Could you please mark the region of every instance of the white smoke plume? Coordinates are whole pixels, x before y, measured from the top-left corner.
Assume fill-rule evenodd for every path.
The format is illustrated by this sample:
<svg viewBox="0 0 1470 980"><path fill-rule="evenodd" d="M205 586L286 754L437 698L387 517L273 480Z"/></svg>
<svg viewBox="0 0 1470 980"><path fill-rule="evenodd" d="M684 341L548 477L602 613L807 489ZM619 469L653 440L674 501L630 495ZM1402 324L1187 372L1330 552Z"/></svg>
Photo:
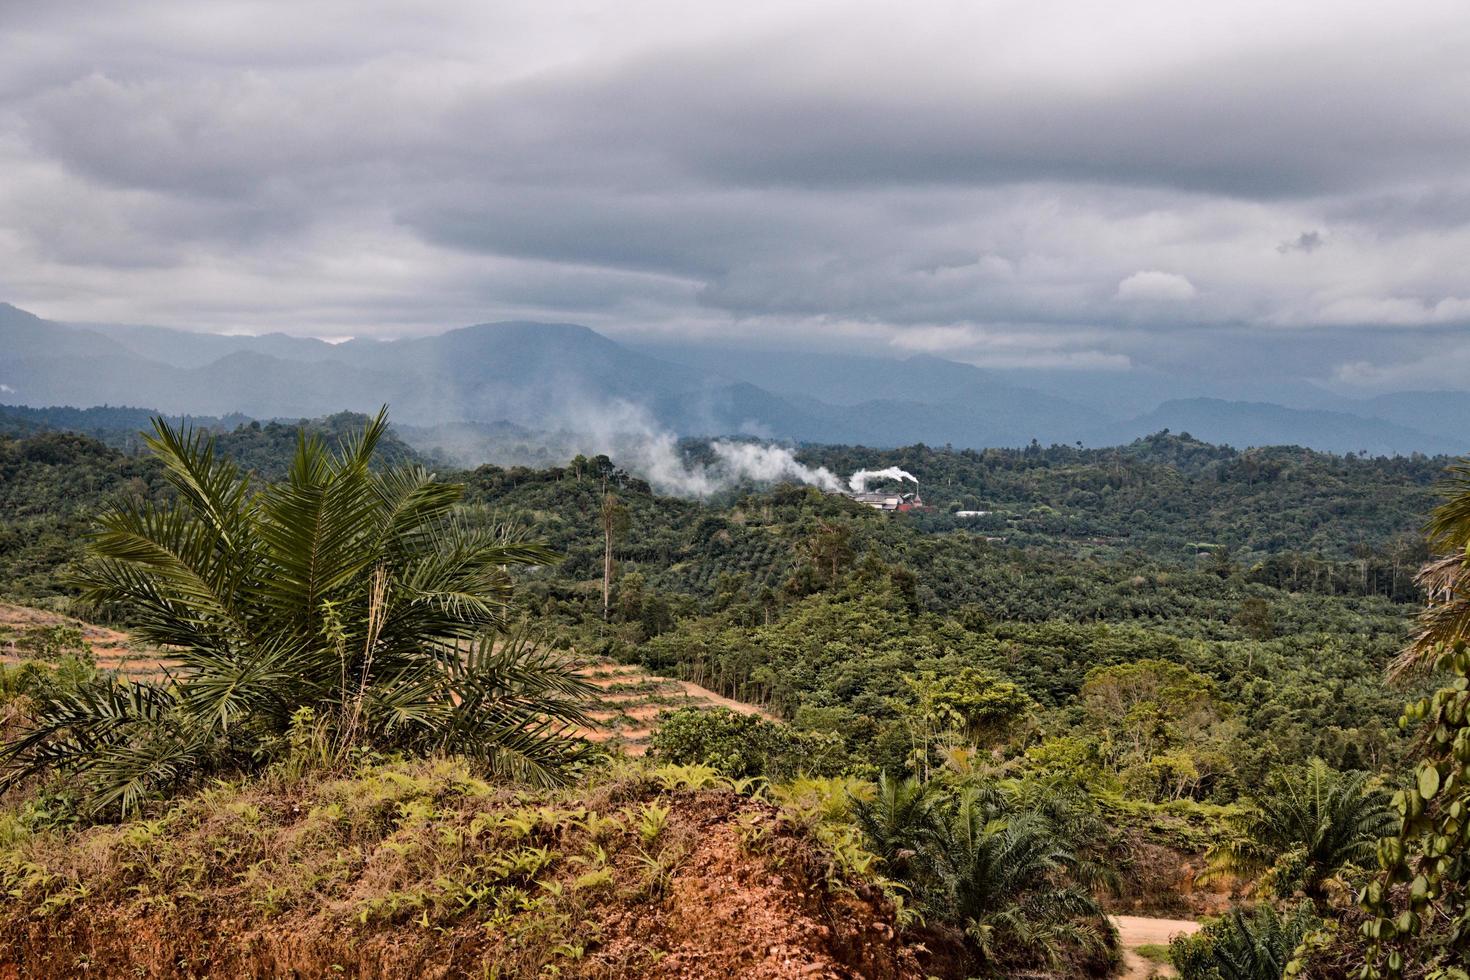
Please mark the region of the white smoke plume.
<svg viewBox="0 0 1470 980"><path fill-rule="evenodd" d="M718 440L709 444L716 461L708 465L687 460L679 451L677 435L658 425L641 406L619 401L577 411L569 420L577 432L580 452L606 453L623 468L644 479L659 492L702 498L744 480L768 483L784 481L799 482L835 492L843 488L840 478L824 467L808 467L797 460L791 450L778 445Z"/></svg>
<svg viewBox="0 0 1470 980"><path fill-rule="evenodd" d="M911 474L895 466L880 470L860 470L854 473L849 479L849 487L854 492L860 493L864 491L869 481L883 479L907 480L917 484L919 480Z"/></svg>
<svg viewBox="0 0 1470 980"><path fill-rule="evenodd" d="M734 443L721 440L713 443L710 447L720 460L721 468L732 479L750 479L763 482L775 482L783 480L793 480L829 491L841 490L841 480L825 467L812 468L800 463L789 449L771 444Z"/></svg>
<svg viewBox="0 0 1470 980"><path fill-rule="evenodd" d="M548 465L549 459L568 459L575 454L606 455L623 469L647 481L657 492L690 497L706 497L745 481L763 483L796 482L839 493L844 486L842 479L825 467L810 467L798 461L791 449L767 442L718 439L709 444L712 461L690 460L680 449L679 438L653 418L646 408L623 400L593 403L572 397L552 407L540 406L541 421L557 428L511 436L439 435L424 438L423 447L447 453L460 465L470 467L489 461L505 464ZM521 459L528 447L514 443L537 441L536 459Z"/></svg>

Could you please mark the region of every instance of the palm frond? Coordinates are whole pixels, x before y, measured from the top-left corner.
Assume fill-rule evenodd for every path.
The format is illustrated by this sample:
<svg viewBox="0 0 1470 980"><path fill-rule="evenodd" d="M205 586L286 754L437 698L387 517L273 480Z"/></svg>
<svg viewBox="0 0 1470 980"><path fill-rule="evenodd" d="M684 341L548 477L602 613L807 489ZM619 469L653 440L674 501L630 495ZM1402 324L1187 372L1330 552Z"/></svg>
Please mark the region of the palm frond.
<svg viewBox="0 0 1470 980"><path fill-rule="evenodd" d="M1437 488L1445 501L1433 512L1425 531L1431 549L1440 555L1421 568L1416 581L1425 592L1426 605L1419 618L1418 628L1410 642L1390 666L1390 677L1396 680L1430 671L1443 652L1470 635L1470 459L1462 459L1447 469L1448 477Z"/></svg>
<svg viewBox="0 0 1470 980"><path fill-rule="evenodd" d="M471 529L454 516L463 490L412 466L376 473L370 463L387 427L386 408L333 454L321 438L301 433L286 478L255 493L235 465L218 458L208 433L175 429L156 419L149 445L162 461L177 499L165 506L122 502L99 518L79 584L88 601L127 607L141 637L167 648L177 664L167 688L110 681L39 706L33 727L6 746L0 758L12 780L52 770L85 781L98 808L125 811L220 764L259 765L281 748L294 716L308 708L340 739L417 752L461 752L481 759L487 769L549 783L582 751L562 735L585 720L582 709L591 687L545 645L502 635L514 588L509 567L552 563L558 556L513 525Z"/></svg>
<svg viewBox="0 0 1470 980"><path fill-rule="evenodd" d="M1374 856L1379 839L1390 832L1396 820L1387 794L1372 785L1370 774L1360 772L1340 773L1314 758L1303 771L1281 770L1268 775L1263 791L1247 801L1246 809L1227 820L1233 835L1208 849L1206 879L1230 875L1249 880L1290 856L1298 867L1292 872L1302 880L1279 885L1299 885L1312 895L1325 879L1347 865L1362 865Z"/></svg>

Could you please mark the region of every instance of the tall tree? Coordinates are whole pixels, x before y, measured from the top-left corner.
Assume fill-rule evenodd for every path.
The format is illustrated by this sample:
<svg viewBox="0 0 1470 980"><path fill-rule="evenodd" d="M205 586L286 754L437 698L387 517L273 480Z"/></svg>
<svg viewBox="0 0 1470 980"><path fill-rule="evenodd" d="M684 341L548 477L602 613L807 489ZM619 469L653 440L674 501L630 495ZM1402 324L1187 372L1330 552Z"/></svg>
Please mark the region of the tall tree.
<svg viewBox="0 0 1470 980"><path fill-rule="evenodd" d="M625 532L629 524L629 516L626 508L615 495L607 491L605 485L600 514L604 543L602 595L603 618L606 622L610 616L610 603L614 569L614 544L616 537Z"/></svg>

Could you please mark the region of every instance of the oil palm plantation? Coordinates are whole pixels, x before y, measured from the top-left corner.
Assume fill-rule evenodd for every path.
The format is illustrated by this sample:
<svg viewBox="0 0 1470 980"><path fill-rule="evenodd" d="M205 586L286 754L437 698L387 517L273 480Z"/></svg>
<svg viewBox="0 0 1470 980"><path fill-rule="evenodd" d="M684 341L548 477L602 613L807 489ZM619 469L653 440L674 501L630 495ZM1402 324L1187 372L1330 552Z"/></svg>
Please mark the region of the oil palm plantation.
<svg viewBox="0 0 1470 980"><path fill-rule="evenodd" d="M1394 829L1395 819L1388 795L1371 784L1371 775L1361 772L1338 773L1316 758L1301 772L1278 771L1270 775L1263 790L1245 811L1232 820L1234 835L1211 848L1207 856L1210 876L1228 875L1249 879L1269 870L1268 889L1283 896L1298 890L1320 900L1325 881L1347 865L1366 866L1374 862L1379 840Z"/></svg>
<svg viewBox="0 0 1470 980"><path fill-rule="evenodd" d="M588 690L569 664L529 644L503 637L512 585L509 566L547 564L555 555L509 528L469 528L455 519L461 490L414 466L375 471L369 463L387 425L385 410L335 454L319 439L301 435L286 479L259 489L234 465L216 455L211 438L156 422L148 444L166 469L175 499L165 506L123 502L100 517L80 583L87 601L125 610L139 638L167 649L178 665L165 685L108 677L74 691L39 700L27 730L2 751L10 780L53 771L73 778L94 812L130 812L151 795L177 788L205 773L260 767L281 752L292 725L313 718L338 757L359 746L416 752L453 751L477 757L488 770L546 783L555 780L576 750L557 733L580 718L579 703Z"/></svg>

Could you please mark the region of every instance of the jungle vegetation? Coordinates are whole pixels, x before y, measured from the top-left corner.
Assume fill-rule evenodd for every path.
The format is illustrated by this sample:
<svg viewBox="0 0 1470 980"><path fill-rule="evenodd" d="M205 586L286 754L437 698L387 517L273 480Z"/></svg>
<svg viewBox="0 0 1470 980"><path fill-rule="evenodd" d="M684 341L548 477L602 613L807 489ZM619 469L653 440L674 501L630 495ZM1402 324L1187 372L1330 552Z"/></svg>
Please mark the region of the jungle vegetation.
<svg viewBox="0 0 1470 980"><path fill-rule="evenodd" d="M98 615L180 653L181 670L165 684L139 683L85 668L0 675L19 720L4 749L12 783L33 795L23 822L118 820L190 792L209 776L269 773L288 763L336 771L397 756L452 755L493 778L555 784L597 765L594 752L556 734L583 711L570 653L641 665L765 708L778 722L716 710L668 714L652 743L658 764L704 770L741 792L768 794L845 867L884 887L914 928L958 945L975 974L1101 974L1113 963L1114 939L1101 910L1150 887L1140 855L1152 845L1204 855L1211 875L1238 883L1242 904L1170 953L1184 977L1453 976L1466 947L1467 575L1470 485L1448 459L1340 457L1291 448L1239 451L1165 433L1113 450L806 447L802 459L840 471L897 464L917 474L932 511L887 516L806 486L736 487L706 502L662 496L603 456L538 470L489 466L436 474L378 420L335 417L298 436L291 427L247 424L212 438L159 424L140 454L57 431L0 438L0 589L7 598Z"/></svg>

